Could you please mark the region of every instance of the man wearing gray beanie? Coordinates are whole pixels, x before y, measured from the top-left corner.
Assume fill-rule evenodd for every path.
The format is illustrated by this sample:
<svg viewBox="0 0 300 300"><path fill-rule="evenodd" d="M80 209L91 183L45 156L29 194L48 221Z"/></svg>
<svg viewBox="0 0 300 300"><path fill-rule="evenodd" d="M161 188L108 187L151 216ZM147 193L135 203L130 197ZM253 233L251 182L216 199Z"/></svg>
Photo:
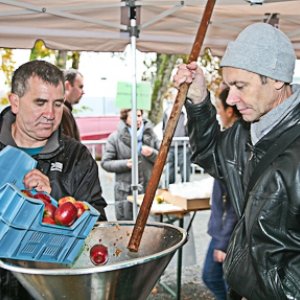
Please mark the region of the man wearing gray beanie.
<svg viewBox="0 0 300 300"><path fill-rule="evenodd" d="M229 287L228 299L268 300L281 299L300 299L300 124L300 85L291 85L296 59L292 45L287 36L277 28L265 23L256 23L245 28L233 42L229 44L221 62L224 82L228 85L229 93L226 103L236 106L243 117L230 128L221 133L216 118L216 111L210 100L210 95L207 89L202 69L194 61L188 65L180 65L174 79L174 85L178 88L184 82L190 84L185 105L188 118L188 127L192 156L191 161L199 165L215 178L226 185L235 208L239 221L232 235L223 266L225 277Z"/></svg>

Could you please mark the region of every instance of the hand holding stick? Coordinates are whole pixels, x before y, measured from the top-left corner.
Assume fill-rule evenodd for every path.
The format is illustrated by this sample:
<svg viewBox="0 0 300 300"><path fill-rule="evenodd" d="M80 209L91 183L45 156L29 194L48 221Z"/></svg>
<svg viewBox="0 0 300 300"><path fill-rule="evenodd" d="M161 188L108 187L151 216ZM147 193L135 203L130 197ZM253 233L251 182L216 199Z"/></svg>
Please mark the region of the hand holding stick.
<svg viewBox="0 0 300 300"><path fill-rule="evenodd" d="M153 168L153 170L148 184L138 216L127 248L131 251L137 252L139 247L142 236L150 211L150 210L159 182L165 163L172 140L179 118L188 90L189 85L187 83L183 83L180 88L177 96L166 128L161 146ZM208 0L205 9L191 52L189 58L188 63L196 61L199 55L210 20L214 5L216 0Z"/></svg>

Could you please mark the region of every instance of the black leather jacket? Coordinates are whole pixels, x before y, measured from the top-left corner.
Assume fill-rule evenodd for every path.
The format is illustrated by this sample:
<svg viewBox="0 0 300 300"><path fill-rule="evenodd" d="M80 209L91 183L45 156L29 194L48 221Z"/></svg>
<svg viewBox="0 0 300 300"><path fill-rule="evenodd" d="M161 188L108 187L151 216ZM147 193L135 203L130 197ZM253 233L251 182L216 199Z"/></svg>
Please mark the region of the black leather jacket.
<svg viewBox="0 0 300 300"><path fill-rule="evenodd" d="M224 182L227 186L239 220L232 235L224 264L224 273L229 286L236 292L249 300L300 299L300 138L296 139L266 170L256 183L249 195L248 199L244 199L244 194L251 174L255 166L272 144L284 132L299 122L300 116L300 104L255 145L251 147L250 136L250 124L240 120L224 132L220 132L216 119L216 112L208 97L204 102L196 105L186 103L189 134L192 153L192 162L198 164L214 177Z"/></svg>
<svg viewBox="0 0 300 300"><path fill-rule="evenodd" d="M98 166L86 146L61 133L61 127L51 135L42 151L37 155L32 156L38 161L37 167L43 174L47 175L50 180L52 190L51 195L57 200L64 196L70 195L79 200L86 201L93 205L101 214L99 220L103 221L107 219L104 209L107 205L102 195L102 191L98 175ZM0 150L9 145L17 147L11 135L11 125L14 121L15 117L9 108L5 108L0 115Z"/></svg>

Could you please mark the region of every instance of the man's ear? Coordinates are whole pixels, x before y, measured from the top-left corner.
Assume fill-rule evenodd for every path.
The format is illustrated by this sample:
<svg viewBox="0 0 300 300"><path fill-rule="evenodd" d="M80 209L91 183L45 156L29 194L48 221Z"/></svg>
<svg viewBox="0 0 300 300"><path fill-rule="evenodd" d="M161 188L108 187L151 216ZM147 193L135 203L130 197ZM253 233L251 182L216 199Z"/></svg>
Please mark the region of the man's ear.
<svg viewBox="0 0 300 300"><path fill-rule="evenodd" d="M229 106L228 106L226 110L226 111L228 118L232 119L230 118L232 118L234 114L234 110L233 107Z"/></svg>
<svg viewBox="0 0 300 300"><path fill-rule="evenodd" d="M284 85L285 83L281 81L275 81L275 88L276 90L280 90Z"/></svg>
<svg viewBox="0 0 300 300"><path fill-rule="evenodd" d="M8 97L11 105L11 111L15 114L17 114L19 110L19 98L16 94L11 93Z"/></svg>
<svg viewBox="0 0 300 300"><path fill-rule="evenodd" d="M65 88L66 92L70 90L71 86L70 82L69 81L65 81L64 85L65 83Z"/></svg>

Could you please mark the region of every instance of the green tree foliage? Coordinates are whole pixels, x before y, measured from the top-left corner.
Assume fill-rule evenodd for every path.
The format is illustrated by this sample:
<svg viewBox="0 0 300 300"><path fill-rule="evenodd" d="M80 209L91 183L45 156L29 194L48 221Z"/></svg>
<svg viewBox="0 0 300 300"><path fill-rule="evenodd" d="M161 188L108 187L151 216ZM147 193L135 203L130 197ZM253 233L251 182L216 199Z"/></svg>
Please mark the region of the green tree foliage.
<svg viewBox="0 0 300 300"><path fill-rule="evenodd" d="M80 52L78 51L73 51L72 50L71 55L68 56L68 60L71 60L72 62L72 67L73 69L77 69L79 68L80 58Z"/></svg>
<svg viewBox="0 0 300 300"><path fill-rule="evenodd" d="M62 69L66 69L66 67L68 56L68 51L64 50L61 50L57 51L55 55L56 59L55 64L58 68Z"/></svg>
<svg viewBox="0 0 300 300"><path fill-rule="evenodd" d="M217 96L221 82L222 82L222 74L220 66L220 58L212 55L212 54L209 48L206 48L203 56L199 56L198 61L200 65L204 68L207 86L210 91L216 96Z"/></svg>
<svg viewBox="0 0 300 300"><path fill-rule="evenodd" d="M31 51L29 60L32 61L30 60L42 59L48 57L52 57L50 56L55 55L55 50L51 50L47 48L42 40L37 40L34 46Z"/></svg>
<svg viewBox="0 0 300 300"><path fill-rule="evenodd" d="M154 75L153 86L151 101L151 110L148 115L148 118L156 125L161 121L163 113L163 100L165 97L167 91L171 85L170 79L173 71L178 62L186 62L187 56L181 55L157 54L155 63L151 66L156 65L156 70L158 71L151 73Z"/></svg>
<svg viewBox="0 0 300 300"><path fill-rule="evenodd" d="M29 60L42 59L49 58L53 58L55 65L62 69L66 68L67 61L72 61L72 68L77 69L79 68L80 56L80 52L76 51L72 51L52 50L46 47L42 40L37 40L34 47L31 49ZM16 62L13 59L13 49L5 48L0 48L1 62L0 70L2 70L5 76L5 83L10 89L11 85L11 80L15 67ZM9 102L7 97L2 97L0 100L0 105L7 105Z"/></svg>
<svg viewBox="0 0 300 300"><path fill-rule="evenodd" d="M16 62L13 59L13 49L3 48L1 48L1 58L2 58L1 62L1 66L0 68L3 72L5 76L5 84L9 87L11 87L11 81L12 75L14 71L14 66ZM2 97L0 100L0 104L3 105L7 105L9 102L7 97Z"/></svg>
<svg viewBox="0 0 300 300"><path fill-rule="evenodd" d="M52 50L46 47L43 41L38 39L35 45L31 51L30 58L30 60L49 58L53 58L54 62L53 63L58 67L62 69L66 69L67 61L71 60L72 64L72 68L77 69L79 68L80 56L80 52L76 51L71 52L66 50Z"/></svg>
<svg viewBox="0 0 300 300"><path fill-rule="evenodd" d="M143 80L151 81L153 88L151 102L151 110L148 115L148 118L156 125L161 121L163 113L163 101L166 97L167 90L172 86L172 76L175 68L181 63L187 63L188 59L188 55L161 54L157 54L155 60L147 64L144 61L144 63L148 70L144 72ZM198 62L200 66L202 66L204 70L208 88L212 93L216 95L222 79L221 70L219 66L221 60L217 57L214 57L209 49L205 49L205 52L203 56L199 56Z"/></svg>

